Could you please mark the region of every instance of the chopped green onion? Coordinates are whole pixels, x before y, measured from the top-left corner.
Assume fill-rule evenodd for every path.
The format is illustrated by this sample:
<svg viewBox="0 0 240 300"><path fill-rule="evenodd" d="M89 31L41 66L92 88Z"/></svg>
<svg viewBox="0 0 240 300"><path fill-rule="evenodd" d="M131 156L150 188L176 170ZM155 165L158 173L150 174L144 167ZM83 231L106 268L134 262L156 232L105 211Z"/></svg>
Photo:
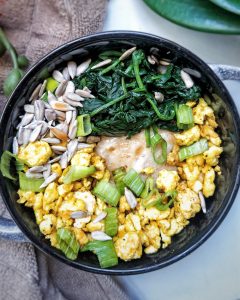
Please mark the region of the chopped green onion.
<svg viewBox="0 0 240 300"><path fill-rule="evenodd" d="M148 177L146 180L144 189L143 190L140 196L142 198L146 198L153 189L154 187L154 181L153 177Z"/></svg>
<svg viewBox="0 0 240 300"><path fill-rule="evenodd" d="M150 134L150 128L146 128L145 130L145 134L146 146L148 149L151 145Z"/></svg>
<svg viewBox="0 0 240 300"><path fill-rule="evenodd" d="M124 184L123 179L126 174L125 168L123 167L121 167L113 171L113 178L117 188L122 196L123 195L124 195L125 182Z"/></svg>
<svg viewBox="0 0 240 300"><path fill-rule="evenodd" d="M61 250L66 256L67 258L71 260L75 260L77 258L79 251L80 247L78 242L76 239L75 235L69 230L65 228L59 228L57 231L57 240Z"/></svg>
<svg viewBox="0 0 240 300"><path fill-rule="evenodd" d="M151 143L151 147L152 153L154 160L157 164L163 164L166 162L167 158L167 143L158 132L158 130L156 126L153 126L153 130L154 132L153 137L152 135L150 139Z"/></svg>
<svg viewBox="0 0 240 300"><path fill-rule="evenodd" d="M48 102L48 94L46 91L41 97L40 99L44 101L44 102Z"/></svg>
<svg viewBox="0 0 240 300"><path fill-rule="evenodd" d="M173 190L175 191L169 191L164 194L161 198L161 202L155 204L155 207L161 211L165 211L166 210L173 204L175 199L177 195L177 191ZM170 198L170 200L166 203L162 203L162 201L167 199Z"/></svg>
<svg viewBox="0 0 240 300"><path fill-rule="evenodd" d="M56 80L51 77L50 77L47 79L46 90L51 92L53 93L55 91L59 84Z"/></svg>
<svg viewBox="0 0 240 300"><path fill-rule="evenodd" d="M77 117L77 124L78 122L77 129L77 136L85 136L89 135L92 131L91 121L90 116L89 114L84 114Z"/></svg>
<svg viewBox="0 0 240 300"><path fill-rule="evenodd" d="M105 233L110 236L112 237L116 235L118 230L118 212L117 208L113 207L109 208L108 207L105 211L107 212L107 215L104 221L105 221Z"/></svg>
<svg viewBox="0 0 240 300"><path fill-rule="evenodd" d="M208 150L208 144L207 139L206 139L203 138L189 146L183 147L181 147L178 154L180 162L188 158L202 153Z"/></svg>
<svg viewBox="0 0 240 300"><path fill-rule="evenodd" d="M194 122L192 110L188 105L184 104L180 104L179 106L175 105L176 114L177 124L178 128L181 129L185 130L190 128L194 126Z"/></svg>
<svg viewBox="0 0 240 300"><path fill-rule="evenodd" d="M105 268L112 267L118 264L118 259L114 246L112 239L107 241L92 241L90 242L81 249L81 252L90 251L91 251L97 255L101 268Z"/></svg>
<svg viewBox="0 0 240 300"><path fill-rule="evenodd" d="M104 180L100 180L96 185L93 191L93 194L98 197L102 200L115 207L116 207L118 203L121 196L121 195L116 186L115 185Z"/></svg>
<svg viewBox="0 0 240 300"><path fill-rule="evenodd" d="M22 161L18 159L16 155L13 154L9 151L4 151L1 157L0 168L3 176L12 180L16 180L18 178L15 176L16 172L21 171L24 169L24 164ZM12 173L11 170L11 164L13 158L14 160L15 170L12 170Z"/></svg>
<svg viewBox="0 0 240 300"><path fill-rule="evenodd" d="M96 173L96 168L93 166L85 167L87 166L78 166L72 165L67 173L63 178L63 180L64 184L68 184L72 182L86 177L92 175L95 171Z"/></svg>
<svg viewBox="0 0 240 300"><path fill-rule="evenodd" d="M148 197L143 198L142 201L142 205L146 208L147 208L151 207L155 205L159 202L160 202L161 198L161 197L157 189L153 189L147 196Z"/></svg>
<svg viewBox="0 0 240 300"><path fill-rule="evenodd" d="M140 196L140 195L143 190L145 185L144 182L140 176L134 169L130 169L125 176L124 175L123 181L126 185L135 195Z"/></svg>
<svg viewBox="0 0 240 300"><path fill-rule="evenodd" d="M43 184L44 180L43 178L38 179L36 178L28 178L23 172L19 172L19 183L20 189L24 191L40 192L44 189L42 189L39 187Z"/></svg>

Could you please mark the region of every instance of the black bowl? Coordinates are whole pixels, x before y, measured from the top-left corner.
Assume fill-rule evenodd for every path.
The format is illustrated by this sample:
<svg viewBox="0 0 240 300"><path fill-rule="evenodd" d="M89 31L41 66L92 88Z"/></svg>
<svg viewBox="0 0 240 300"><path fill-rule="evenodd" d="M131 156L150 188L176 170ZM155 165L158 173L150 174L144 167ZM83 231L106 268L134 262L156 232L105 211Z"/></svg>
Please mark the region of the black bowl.
<svg viewBox="0 0 240 300"><path fill-rule="evenodd" d="M129 48L134 45L149 50L152 46L160 49L162 57L174 59L174 63L198 70L203 76L197 81L211 98L219 126L219 133L223 142L224 153L221 158L222 175L217 177L216 182L217 187L214 196L207 200L207 215L199 213L182 232L173 237L172 243L169 247L151 255L145 255L140 259L127 262L120 261L118 266L108 269L101 269L95 255L88 253L80 254L76 261L69 260L58 250L52 247L40 232L36 223L32 210L16 203L17 195L15 186L8 180L0 176L2 196L13 219L22 231L34 245L47 254L57 258L65 263L77 268L97 273L122 275L149 272L166 266L186 256L203 243L216 229L228 213L236 195L239 184L239 150L240 122L236 107L225 86L205 62L200 59L188 50L172 42L159 37L144 33L121 31L100 33L73 40L54 50L43 58L28 71L17 87L7 103L1 119L0 134L0 151L10 149L17 122L17 118L20 114L24 103L28 102L29 97L35 86L46 77L49 72L64 65L68 60L73 59L79 61L85 57L94 56L102 50L117 48Z"/></svg>

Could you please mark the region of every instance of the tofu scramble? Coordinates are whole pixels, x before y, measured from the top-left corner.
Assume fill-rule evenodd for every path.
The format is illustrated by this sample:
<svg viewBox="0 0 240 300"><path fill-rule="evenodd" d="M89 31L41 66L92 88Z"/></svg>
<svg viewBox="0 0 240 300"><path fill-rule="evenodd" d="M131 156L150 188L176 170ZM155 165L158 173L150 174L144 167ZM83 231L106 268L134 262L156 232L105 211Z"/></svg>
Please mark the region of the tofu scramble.
<svg viewBox="0 0 240 300"><path fill-rule="evenodd" d="M148 126L123 141L123 137L90 135L95 125L90 123L88 114L78 116L78 108L84 107L85 100L94 101L95 95L86 87L80 90L76 89L73 80L91 67L90 60L76 66L75 62L69 62L67 67L61 71L53 71L53 77L48 79L35 90L32 97L32 104L26 104L24 108L25 112L18 127L18 134L14 139L11 157L15 160L19 178L18 202L33 209L36 221L41 232L53 247L60 249L69 259L75 259L85 251L91 251L97 255L101 268L116 266L119 258L124 261L139 259L145 254L152 254L169 246L174 235L179 234L200 211L206 212L205 198L213 196L216 188L215 177L221 174L219 159L222 152L221 140L216 130L218 126L211 106L202 98L190 99L183 104L174 107L178 131L162 130L160 126ZM190 121L181 120L180 112L190 115ZM8 173L1 168L3 175L9 178ZM100 71L106 65L99 65ZM187 84L185 77L181 80ZM139 144L144 146L140 151ZM94 119L93 113L90 120ZM34 126L34 121L39 127Z"/></svg>

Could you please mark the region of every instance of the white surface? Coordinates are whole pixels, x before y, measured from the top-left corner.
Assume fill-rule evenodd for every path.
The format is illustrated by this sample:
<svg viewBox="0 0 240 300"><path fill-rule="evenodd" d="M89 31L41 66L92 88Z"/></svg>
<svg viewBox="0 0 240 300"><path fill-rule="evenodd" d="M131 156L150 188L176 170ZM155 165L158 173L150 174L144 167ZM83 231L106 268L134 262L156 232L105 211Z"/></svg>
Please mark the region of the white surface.
<svg viewBox="0 0 240 300"><path fill-rule="evenodd" d="M230 212L218 230L199 248L187 257L176 263L163 269L153 272L141 275L122 277L117 277L131 296L131 299L152 300L166 299L171 300L235 300L240 299L240 192ZM180 27L160 17L153 12L140 0L110 0L107 17L105 23L104 30L115 30L119 29L143 31L158 35L174 41L188 48L207 62L236 65L240 66L240 36L227 36L203 33L194 31ZM228 82L227 85L240 111L240 82Z"/></svg>

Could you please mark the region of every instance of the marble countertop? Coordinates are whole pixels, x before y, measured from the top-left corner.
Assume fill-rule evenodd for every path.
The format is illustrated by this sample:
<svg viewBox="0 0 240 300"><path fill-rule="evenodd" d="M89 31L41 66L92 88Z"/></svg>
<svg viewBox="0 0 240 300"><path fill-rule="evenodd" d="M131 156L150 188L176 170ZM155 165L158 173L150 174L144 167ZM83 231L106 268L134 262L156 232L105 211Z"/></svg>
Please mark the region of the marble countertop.
<svg viewBox="0 0 240 300"><path fill-rule="evenodd" d="M188 256L180 261L163 269L149 273L139 275L125 276L118 276L117 279L129 293L132 299L151 300L167 299L174 300L240 300L240 192L239 192L233 205L229 213L221 225L217 230L203 245ZM240 36L228 36L213 34L203 33L183 28L172 23L160 17L149 9L141 0L110 0L108 7L107 17L105 21L104 30L134 30L152 33L174 41L191 50L208 63L216 63L240 66ZM237 105L240 112L240 82L227 81L225 83Z"/></svg>

